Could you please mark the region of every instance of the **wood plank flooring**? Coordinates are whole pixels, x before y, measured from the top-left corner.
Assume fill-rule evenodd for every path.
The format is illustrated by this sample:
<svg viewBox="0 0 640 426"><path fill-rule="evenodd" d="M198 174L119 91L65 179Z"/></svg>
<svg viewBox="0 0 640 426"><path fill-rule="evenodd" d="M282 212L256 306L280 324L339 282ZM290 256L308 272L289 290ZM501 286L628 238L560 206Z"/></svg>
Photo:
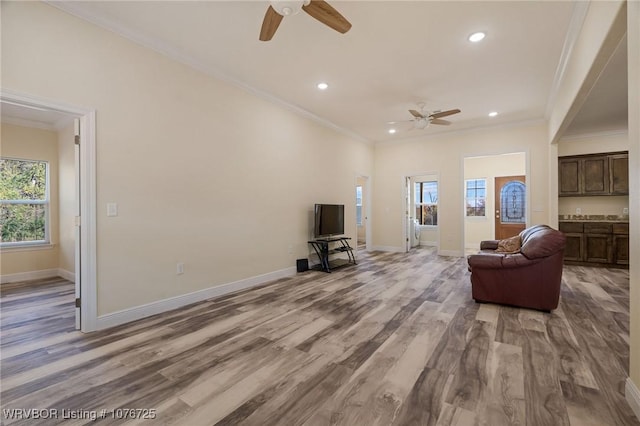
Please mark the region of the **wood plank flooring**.
<svg viewBox="0 0 640 426"><path fill-rule="evenodd" d="M629 361L628 270L565 266L560 307L549 313L472 302L466 258L438 257L432 248L422 247L408 254L375 252L360 254L358 265L326 273L309 271L256 288L88 335L74 331L73 285L60 279L1 285L1 322L0 364L2 424L66 424L265 425L581 425L640 425L625 400L624 387ZM49 418L11 419L9 409L51 409ZM118 408L147 410L126 417ZM133 418L145 414L156 417L152 419Z"/></svg>

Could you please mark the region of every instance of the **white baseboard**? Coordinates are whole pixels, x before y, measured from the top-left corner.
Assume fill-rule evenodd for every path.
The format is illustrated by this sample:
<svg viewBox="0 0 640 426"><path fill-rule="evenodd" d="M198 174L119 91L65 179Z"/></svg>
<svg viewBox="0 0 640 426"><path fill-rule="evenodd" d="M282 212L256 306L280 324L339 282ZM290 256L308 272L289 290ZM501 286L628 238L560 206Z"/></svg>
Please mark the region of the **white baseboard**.
<svg viewBox="0 0 640 426"><path fill-rule="evenodd" d="M67 280L75 283L75 273L59 268L58 271L58 276L59 276Z"/></svg>
<svg viewBox="0 0 640 426"><path fill-rule="evenodd" d="M373 246L373 250L376 251L396 252L405 252L405 248L404 247L390 246Z"/></svg>
<svg viewBox="0 0 640 426"><path fill-rule="evenodd" d="M438 255L442 256L459 257L463 257L464 253L462 251L456 250L438 250Z"/></svg>
<svg viewBox="0 0 640 426"><path fill-rule="evenodd" d="M635 414L638 419L640 419L640 391L630 378L627 378L625 385L625 393L626 399Z"/></svg>
<svg viewBox="0 0 640 426"><path fill-rule="evenodd" d="M40 270L34 271L30 271L21 273L7 274L0 276L0 283L11 283L23 281L39 279L55 277L59 276L59 271L58 267L53 269Z"/></svg>
<svg viewBox="0 0 640 426"><path fill-rule="evenodd" d="M437 246L437 242L433 241L420 241L419 246L426 246L433 247Z"/></svg>
<svg viewBox="0 0 640 426"><path fill-rule="evenodd" d="M104 329L175 309L194 303L246 289L253 287L275 280L295 275L296 271L296 267L292 267L265 274L221 285L174 297L103 315L97 318L97 330Z"/></svg>

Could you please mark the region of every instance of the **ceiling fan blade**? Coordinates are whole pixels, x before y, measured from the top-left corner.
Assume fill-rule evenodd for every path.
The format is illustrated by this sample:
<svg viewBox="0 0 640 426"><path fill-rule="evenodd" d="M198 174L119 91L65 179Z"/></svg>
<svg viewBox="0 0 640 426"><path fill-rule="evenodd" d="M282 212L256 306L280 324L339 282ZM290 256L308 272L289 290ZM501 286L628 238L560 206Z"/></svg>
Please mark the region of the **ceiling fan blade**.
<svg viewBox="0 0 640 426"><path fill-rule="evenodd" d="M317 20L339 32L344 34L351 28L352 24L348 21L338 12L331 6L323 0L313 0L307 5L302 7L304 11Z"/></svg>
<svg viewBox="0 0 640 426"><path fill-rule="evenodd" d="M271 40L279 26L283 18L283 16L277 13L273 7L269 6L267 10L263 21L261 30L259 38L262 41L267 41Z"/></svg>
<svg viewBox="0 0 640 426"><path fill-rule="evenodd" d="M409 110L409 111L414 117L419 118L425 118L425 116L419 112L415 110Z"/></svg>
<svg viewBox="0 0 640 426"><path fill-rule="evenodd" d="M431 114L430 117L435 119L440 118L459 113L462 112L458 109L454 109L452 110L444 111Z"/></svg>
<svg viewBox="0 0 640 426"><path fill-rule="evenodd" d="M437 119L433 119L429 122L431 122L431 124L442 125L450 125L451 123L450 121L444 120L435 118Z"/></svg>

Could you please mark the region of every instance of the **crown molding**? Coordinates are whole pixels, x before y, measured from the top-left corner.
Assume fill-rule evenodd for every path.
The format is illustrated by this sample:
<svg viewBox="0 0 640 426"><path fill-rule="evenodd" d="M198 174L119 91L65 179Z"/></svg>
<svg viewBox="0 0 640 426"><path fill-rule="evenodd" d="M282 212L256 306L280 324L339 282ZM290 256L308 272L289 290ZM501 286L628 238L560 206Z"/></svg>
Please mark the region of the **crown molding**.
<svg viewBox="0 0 640 426"><path fill-rule="evenodd" d="M375 143L376 146L393 145L401 143L411 143L422 142L443 137L447 137L475 133L481 131L488 131L512 128L533 126L547 123L547 120L543 118L538 118L532 119L506 122L498 124L491 124L484 126L478 126L470 127L458 130L440 132L432 134L425 134L417 136L413 136L400 139L380 141Z"/></svg>
<svg viewBox="0 0 640 426"><path fill-rule="evenodd" d="M1 123L30 128L35 128L43 130L52 131L56 131L58 130L55 125L43 122L21 118L15 117L1 117Z"/></svg>
<svg viewBox="0 0 640 426"><path fill-rule="evenodd" d="M289 111L318 123L355 140L372 145L372 141L356 133L337 125L298 106L292 104L274 95L245 83L232 76L227 74L216 68L207 66L191 56L185 54L171 45L153 37L141 33L107 18L89 12L82 7L82 2L70 1L64 1L44 0L45 3L64 12L114 33L139 45L152 50L196 70L241 89L257 97L279 106Z"/></svg>
<svg viewBox="0 0 640 426"><path fill-rule="evenodd" d="M566 136L561 137L558 142L573 140L590 139L600 137L600 138L616 136L623 136L628 135L628 129L615 129L617 130L612 130L598 131L579 134Z"/></svg>

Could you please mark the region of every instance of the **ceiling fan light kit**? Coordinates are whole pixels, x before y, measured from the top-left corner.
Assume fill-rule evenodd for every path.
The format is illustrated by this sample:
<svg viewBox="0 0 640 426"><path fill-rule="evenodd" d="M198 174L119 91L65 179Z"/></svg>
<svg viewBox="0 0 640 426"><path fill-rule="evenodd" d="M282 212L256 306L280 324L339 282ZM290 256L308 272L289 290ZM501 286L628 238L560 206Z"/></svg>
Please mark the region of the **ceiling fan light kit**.
<svg viewBox="0 0 640 426"><path fill-rule="evenodd" d="M298 14L302 10L318 21L341 33L346 33L351 27L351 23L324 0L272 0L264 16L259 38L262 41L268 41L272 39L280 24L284 16L290 16Z"/></svg>
<svg viewBox="0 0 640 426"><path fill-rule="evenodd" d="M269 3L274 9L277 13L283 16L290 16L298 14L302 9L303 6L307 6L310 2L310 0L303 1L289 0L274 0Z"/></svg>

